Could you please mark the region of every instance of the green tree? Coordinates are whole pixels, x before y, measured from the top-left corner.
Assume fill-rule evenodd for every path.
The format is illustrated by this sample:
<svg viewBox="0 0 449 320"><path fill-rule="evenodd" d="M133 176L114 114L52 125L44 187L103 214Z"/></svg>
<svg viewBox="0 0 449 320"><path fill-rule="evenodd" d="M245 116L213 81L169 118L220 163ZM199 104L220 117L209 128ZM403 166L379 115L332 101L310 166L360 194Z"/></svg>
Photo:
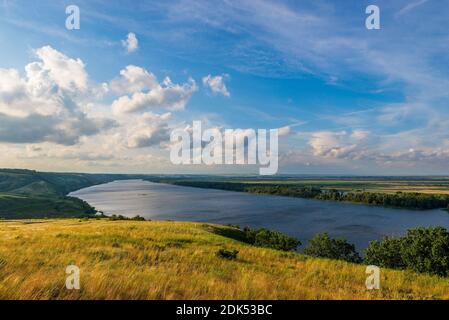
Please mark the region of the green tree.
<svg viewBox="0 0 449 320"><path fill-rule="evenodd" d="M285 235L279 232L270 230L263 228L256 230L252 230L248 228L245 228L244 231L246 235L247 242L248 242L256 246L271 248L278 250L287 251L292 251L296 249L302 243L295 238Z"/></svg>
<svg viewBox="0 0 449 320"><path fill-rule="evenodd" d="M401 250L401 255L404 262L409 268L415 271L431 273L442 276L447 276L449 271L449 232L440 226L435 228L418 228L409 230L402 243Z"/></svg>
<svg viewBox="0 0 449 320"><path fill-rule="evenodd" d="M406 268L418 272L435 274L441 276L449 276L449 232L445 229L441 227L420 228L409 229L406 236L397 238L386 238L381 241L372 241L365 252L365 263L385 267L402 269Z"/></svg>
<svg viewBox="0 0 449 320"><path fill-rule="evenodd" d="M402 258L401 253L401 249L403 238L398 238L387 237L381 241L371 241L368 247L364 252L365 259L364 263L371 265L375 265L379 267L394 268L401 269L406 267L406 265Z"/></svg>
<svg viewBox="0 0 449 320"><path fill-rule="evenodd" d="M326 233L322 234L318 234L313 238L309 242L308 247L304 251L305 254L315 257L320 257L332 259L342 260L355 263L360 263L362 260L356 250L354 245L349 243L344 239L333 239Z"/></svg>

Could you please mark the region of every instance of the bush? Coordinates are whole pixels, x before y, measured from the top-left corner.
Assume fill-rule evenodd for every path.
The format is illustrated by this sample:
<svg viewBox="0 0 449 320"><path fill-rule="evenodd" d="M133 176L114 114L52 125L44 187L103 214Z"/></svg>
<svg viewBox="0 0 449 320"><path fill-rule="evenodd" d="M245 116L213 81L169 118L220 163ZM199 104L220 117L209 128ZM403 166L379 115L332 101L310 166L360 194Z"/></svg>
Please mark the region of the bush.
<svg viewBox="0 0 449 320"><path fill-rule="evenodd" d="M400 253L401 252L402 240L401 238L386 237L383 241L371 241L368 247L364 252L365 258L365 263L371 265L375 265L379 267L392 268L401 269L406 267Z"/></svg>
<svg viewBox="0 0 449 320"><path fill-rule="evenodd" d="M146 221L146 219L145 218L138 215L131 218L120 215L115 215L115 214L111 216L110 215L109 220L114 221L130 220L135 221Z"/></svg>
<svg viewBox="0 0 449 320"><path fill-rule="evenodd" d="M422 273L429 273L441 276L449 276L449 232L445 229L441 227L431 228L421 228L409 229L407 235L400 238L387 238L381 241L373 241L365 252L365 258L367 263L385 267L398 268L405 268Z"/></svg>
<svg viewBox="0 0 449 320"><path fill-rule="evenodd" d="M270 230L263 228L256 230L252 230L246 227L244 230L246 236L247 242L256 246L265 247L285 251L292 251L296 249L302 243L295 238L285 235L279 232Z"/></svg>
<svg viewBox="0 0 449 320"><path fill-rule="evenodd" d="M404 262L409 268L415 271L431 273L442 276L448 275L449 269L449 234L447 230L441 227L435 228L418 228L409 230L401 248L401 255Z"/></svg>
<svg viewBox="0 0 449 320"><path fill-rule="evenodd" d="M309 255L315 257L319 257L346 261L356 263L362 262L362 260L358 253L357 253L353 244L349 244L345 239L334 239L330 238L328 234L324 233L325 234L319 234L317 235L309 241L308 247L304 250L304 254Z"/></svg>
<svg viewBox="0 0 449 320"><path fill-rule="evenodd" d="M217 251L217 255L218 257L230 260L235 260L239 251L235 250L231 250L231 251L224 249L220 249Z"/></svg>

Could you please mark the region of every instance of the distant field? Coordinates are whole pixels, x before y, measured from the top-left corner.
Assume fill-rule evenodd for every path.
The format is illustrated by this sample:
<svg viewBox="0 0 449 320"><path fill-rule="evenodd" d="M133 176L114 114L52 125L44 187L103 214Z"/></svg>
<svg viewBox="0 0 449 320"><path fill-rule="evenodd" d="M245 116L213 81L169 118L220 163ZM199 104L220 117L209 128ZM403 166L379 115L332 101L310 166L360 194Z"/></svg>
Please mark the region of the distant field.
<svg viewBox="0 0 449 320"><path fill-rule="evenodd" d="M283 185L303 187L315 187L323 189L333 189L343 191L360 191L390 193L403 192L414 192L432 194L449 194L449 177L351 177L332 178L328 177L316 177L314 178L306 177L284 176L279 178L275 176L271 178L263 179L259 177L242 178L236 177L202 176L165 176L148 179L154 181L178 182L201 181L235 183L242 183L250 185L256 184L277 185Z"/></svg>
<svg viewBox="0 0 449 320"><path fill-rule="evenodd" d="M449 179L435 180L387 180L367 180L354 178L349 180L333 180L321 179L311 180L307 179L303 180L269 180L265 181L245 180L240 180L240 182L250 184L258 184L262 183L271 184L282 184L304 186L313 186L325 189L334 189L342 191L356 191L379 192L389 193L404 192L414 192L432 194L449 194Z"/></svg>
<svg viewBox="0 0 449 320"><path fill-rule="evenodd" d="M259 248L218 235L213 230L230 228L198 223L168 222L147 222L69 219L71 220L40 220L0 221L0 299L449 299L448 279L402 271L381 270L381 291L368 291L365 287L365 266L330 260L312 258L297 254ZM81 291L70 291L65 288L65 267L70 264L76 264L81 270ZM215 256L219 248L234 249L239 251L237 260L230 261Z"/></svg>

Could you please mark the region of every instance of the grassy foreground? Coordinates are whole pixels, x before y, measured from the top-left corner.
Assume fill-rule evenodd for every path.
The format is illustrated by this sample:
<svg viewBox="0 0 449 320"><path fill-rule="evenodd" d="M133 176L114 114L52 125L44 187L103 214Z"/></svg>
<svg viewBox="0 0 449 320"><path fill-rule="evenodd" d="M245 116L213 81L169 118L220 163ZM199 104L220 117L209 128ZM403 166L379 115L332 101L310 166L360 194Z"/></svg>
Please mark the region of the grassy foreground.
<svg viewBox="0 0 449 320"><path fill-rule="evenodd" d="M215 234L217 228L224 232L227 227L196 223L179 222L86 220L56 220L0 221L0 299L449 299L449 283L447 279L404 271L381 270L381 290L368 291L365 287L365 266L330 260L312 258L296 254L255 247ZM81 291L65 289L66 266L73 263L81 269ZM216 252L221 248L239 250L238 258L231 261L217 257Z"/></svg>

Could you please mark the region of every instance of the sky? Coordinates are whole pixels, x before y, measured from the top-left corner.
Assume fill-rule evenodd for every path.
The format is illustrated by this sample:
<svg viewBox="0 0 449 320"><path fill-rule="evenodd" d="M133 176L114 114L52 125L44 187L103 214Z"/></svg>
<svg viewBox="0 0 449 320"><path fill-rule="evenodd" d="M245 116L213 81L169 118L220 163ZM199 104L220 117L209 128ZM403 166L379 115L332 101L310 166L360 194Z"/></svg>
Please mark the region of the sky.
<svg viewBox="0 0 449 320"><path fill-rule="evenodd" d="M0 167L58 171L135 173L168 173L253 174L258 172L254 166L206 165L176 166L169 161L170 133L177 128L189 129L194 121L202 121L203 127L225 129L279 129L279 174L394 175L448 175L449 164L449 0L424 0L270 1L266 0L80 1L28 1L0 0ZM66 7L75 4L80 10L80 29L66 29ZM380 29L366 29L365 21L369 15L365 11L368 5L377 5L380 11Z"/></svg>

